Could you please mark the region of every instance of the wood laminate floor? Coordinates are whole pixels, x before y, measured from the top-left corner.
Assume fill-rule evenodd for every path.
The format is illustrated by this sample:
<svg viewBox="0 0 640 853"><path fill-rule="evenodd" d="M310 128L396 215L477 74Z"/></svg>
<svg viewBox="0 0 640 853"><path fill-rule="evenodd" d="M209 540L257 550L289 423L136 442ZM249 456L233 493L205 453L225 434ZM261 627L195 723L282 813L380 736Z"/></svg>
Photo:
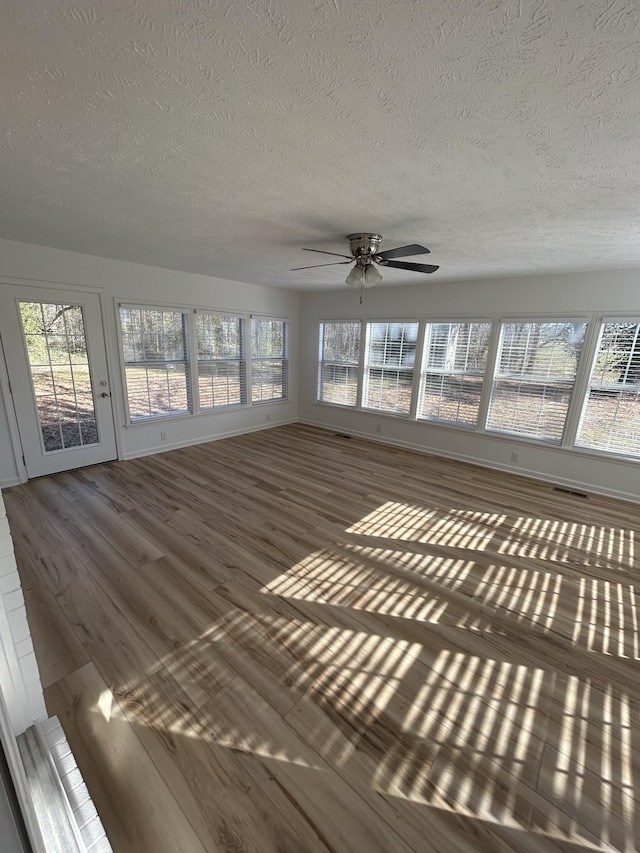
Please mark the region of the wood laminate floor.
<svg viewBox="0 0 640 853"><path fill-rule="evenodd" d="M58 714L116 853L328 853L420 853L613 850L640 849L640 694L639 507L593 496L587 500L554 493L548 485L297 425L36 480L4 492L49 713Z"/></svg>

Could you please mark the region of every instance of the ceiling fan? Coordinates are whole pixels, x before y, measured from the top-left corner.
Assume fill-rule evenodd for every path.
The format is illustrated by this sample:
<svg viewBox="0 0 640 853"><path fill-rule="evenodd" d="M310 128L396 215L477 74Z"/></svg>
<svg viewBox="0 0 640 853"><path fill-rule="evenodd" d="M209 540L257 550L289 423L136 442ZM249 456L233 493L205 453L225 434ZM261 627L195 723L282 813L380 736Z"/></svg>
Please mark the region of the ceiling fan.
<svg viewBox="0 0 640 853"><path fill-rule="evenodd" d="M350 247L351 256L315 249L306 248L302 250L332 255L348 259L344 261L294 268L291 271L334 265L356 263L346 279L346 284L355 287L371 287L382 281L382 277L374 265L400 269L429 274L435 272L439 266L394 260L397 258L430 253L429 249L421 245L413 244L379 252L378 248L383 238L380 234L368 233L357 233L346 236Z"/></svg>

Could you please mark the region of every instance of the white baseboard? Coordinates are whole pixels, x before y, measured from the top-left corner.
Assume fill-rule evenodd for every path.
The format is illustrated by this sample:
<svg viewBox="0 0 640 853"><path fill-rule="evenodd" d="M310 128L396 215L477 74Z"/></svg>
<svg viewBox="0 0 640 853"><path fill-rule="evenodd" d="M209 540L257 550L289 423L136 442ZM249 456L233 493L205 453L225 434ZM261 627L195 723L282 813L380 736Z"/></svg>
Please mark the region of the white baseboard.
<svg viewBox="0 0 640 853"><path fill-rule="evenodd" d="M610 489L579 480L553 476L536 470L488 460L484 458L462 453L455 453L431 446L389 438L364 431L350 429L329 425L323 422L302 418L287 418L247 428L231 430L213 435L158 445L127 453L122 456L124 460L138 458L230 437L264 430L293 423L300 423L331 431L352 435L374 442L404 448L425 454L465 462L489 469L501 471L552 485L558 485L573 489L640 504L640 497L636 494L619 489ZM0 480L0 490L22 483L18 477ZM622 460L610 460L619 464Z"/></svg>
<svg viewBox="0 0 640 853"><path fill-rule="evenodd" d="M13 486L18 485L22 482L18 477L10 478L0 479L0 491L4 489L9 488Z"/></svg>
<svg viewBox="0 0 640 853"><path fill-rule="evenodd" d="M240 435L261 431L297 422L297 418L289 418L287 419L273 421L255 426L237 429L211 435L177 442L167 443L124 454L122 458L126 460L143 457L181 448L200 444Z"/></svg>
<svg viewBox="0 0 640 853"><path fill-rule="evenodd" d="M378 443L395 446L438 457L451 459L475 465L492 470L498 470L521 477L535 480L552 486L557 485L580 491L628 501L635 503L640 503L640 499L637 494L595 486L591 483L560 477L552 477L547 473L512 465L489 461L484 458L461 453L455 453L424 445L371 434L367 432L339 427L333 427L321 422L299 418L297 422L331 431L354 436Z"/></svg>

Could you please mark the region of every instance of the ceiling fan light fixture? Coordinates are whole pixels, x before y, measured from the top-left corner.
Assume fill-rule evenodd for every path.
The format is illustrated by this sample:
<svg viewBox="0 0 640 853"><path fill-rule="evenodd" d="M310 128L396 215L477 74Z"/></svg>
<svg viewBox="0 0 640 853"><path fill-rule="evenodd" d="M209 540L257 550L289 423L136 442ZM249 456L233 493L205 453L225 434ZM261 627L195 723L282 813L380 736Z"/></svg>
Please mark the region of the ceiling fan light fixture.
<svg viewBox="0 0 640 853"><path fill-rule="evenodd" d="M366 266L364 272L364 287L373 287L384 279L372 263Z"/></svg>
<svg viewBox="0 0 640 853"><path fill-rule="evenodd" d="M355 263L345 280L347 285L363 289L374 286L383 280L375 265L412 272L433 273L440 269L437 265L409 262L397 259L423 254L430 254L430 249L418 244L410 244L379 252L382 235L366 232L347 235L351 257L333 252L311 248L304 248L304 250L346 258L340 261L295 268L291 271L334 265Z"/></svg>
<svg viewBox="0 0 640 853"><path fill-rule="evenodd" d="M362 264L361 262L356 264L350 272L346 279L346 284L353 287L364 287L366 288L374 286L382 281L382 277L372 263Z"/></svg>
<svg viewBox="0 0 640 853"><path fill-rule="evenodd" d="M347 285L354 287L359 287L364 285L364 281L365 275L363 268L357 263L351 270L347 277L345 281Z"/></svg>

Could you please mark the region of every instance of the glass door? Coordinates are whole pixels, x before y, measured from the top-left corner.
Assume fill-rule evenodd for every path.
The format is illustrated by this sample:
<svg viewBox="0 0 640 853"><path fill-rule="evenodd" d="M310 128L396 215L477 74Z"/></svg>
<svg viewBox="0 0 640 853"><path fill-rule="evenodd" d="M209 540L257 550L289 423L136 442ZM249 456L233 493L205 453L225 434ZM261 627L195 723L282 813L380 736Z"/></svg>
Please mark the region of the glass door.
<svg viewBox="0 0 640 853"><path fill-rule="evenodd" d="M35 290L31 288L0 285L2 310L0 325L26 468L30 478L108 460L117 457L99 300L98 295Z"/></svg>

